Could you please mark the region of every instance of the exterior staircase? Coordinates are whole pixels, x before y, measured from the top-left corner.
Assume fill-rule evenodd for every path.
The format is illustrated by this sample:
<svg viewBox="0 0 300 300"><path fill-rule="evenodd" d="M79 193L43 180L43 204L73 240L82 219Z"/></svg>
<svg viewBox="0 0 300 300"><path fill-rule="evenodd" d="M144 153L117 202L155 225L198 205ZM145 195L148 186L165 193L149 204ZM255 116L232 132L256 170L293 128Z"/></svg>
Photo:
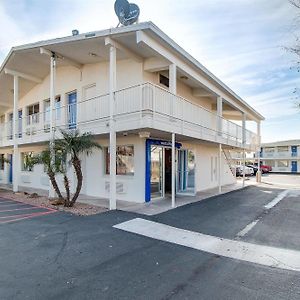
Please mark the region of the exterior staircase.
<svg viewBox="0 0 300 300"><path fill-rule="evenodd" d="M236 177L236 169L234 160L232 158L230 151L227 149L222 149L222 151L226 160L231 171L234 177Z"/></svg>

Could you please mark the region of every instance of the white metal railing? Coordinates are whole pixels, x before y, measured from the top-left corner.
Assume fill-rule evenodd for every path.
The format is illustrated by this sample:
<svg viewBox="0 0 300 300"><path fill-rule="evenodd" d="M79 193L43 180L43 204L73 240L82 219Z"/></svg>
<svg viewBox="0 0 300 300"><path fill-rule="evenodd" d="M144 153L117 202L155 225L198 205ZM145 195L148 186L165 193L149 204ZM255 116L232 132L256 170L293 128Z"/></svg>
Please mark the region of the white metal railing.
<svg viewBox="0 0 300 300"><path fill-rule="evenodd" d="M139 118L149 113L166 119L169 124L180 124L181 127L186 129L186 135L191 129L196 132L203 132L215 139L221 136L229 142L233 142L237 145L241 146L243 136L242 127L221 117L222 131L218 132L218 123L219 117L213 112L182 97L173 94L159 86L149 83L142 84L122 89L115 92L114 114L116 119L123 116L132 115L137 114ZM66 127L72 129L84 126L87 124L94 124L89 127L84 128L95 129L99 125L94 122L100 122L109 118L109 94L98 96L73 104L54 108L55 127ZM18 120L18 137L25 140L37 135L43 135L45 140L49 137L44 134L50 132L50 111L49 110L28 116L24 116ZM1 135L1 140L5 139L8 140L12 139L12 123L11 121L1 125L6 133ZM257 146L257 136L253 133L247 130L246 133L246 147Z"/></svg>

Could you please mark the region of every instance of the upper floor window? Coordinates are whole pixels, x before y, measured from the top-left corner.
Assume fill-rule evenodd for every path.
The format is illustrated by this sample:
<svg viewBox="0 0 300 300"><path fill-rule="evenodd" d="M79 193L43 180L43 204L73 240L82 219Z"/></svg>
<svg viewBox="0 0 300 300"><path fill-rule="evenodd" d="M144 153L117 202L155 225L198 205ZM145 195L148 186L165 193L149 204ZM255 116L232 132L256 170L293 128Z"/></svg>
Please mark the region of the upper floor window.
<svg viewBox="0 0 300 300"><path fill-rule="evenodd" d="M48 99L44 101L44 122L46 123L50 123L50 99ZM61 116L61 97L59 96L58 95L55 99L55 118L56 120L60 120Z"/></svg>
<svg viewBox="0 0 300 300"><path fill-rule="evenodd" d="M33 171L33 167L30 163L30 160L33 156L33 152L24 152L22 153L21 154L21 169L22 171L31 172Z"/></svg>
<svg viewBox="0 0 300 300"><path fill-rule="evenodd" d="M273 147L267 147L263 149L264 152L269 153L274 153L275 152L275 148Z"/></svg>
<svg viewBox="0 0 300 300"><path fill-rule="evenodd" d="M278 152L288 152L289 151L289 147L287 146L280 146L278 147L277 148Z"/></svg>
<svg viewBox="0 0 300 300"><path fill-rule="evenodd" d="M37 103L32 105L31 105L27 107L27 113L28 119L27 124L34 123L39 123L39 111L40 113L39 103Z"/></svg>
<svg viewBox="0 0 300 300"><path fill-rule="evenodd" d="M130 145L126 146L118 146L116 152L116 163L117 175L134 175L134 147L133 145ZM110 154L109 149L107 146L104 150L105 168L105 172L106 174L110 174Z"/></svg>
<svg viewBox="0 0 300 300"><path fill-rule="evenodd" d="M169 88L169 78L161 74L159 74L159 83Z"/></svg>

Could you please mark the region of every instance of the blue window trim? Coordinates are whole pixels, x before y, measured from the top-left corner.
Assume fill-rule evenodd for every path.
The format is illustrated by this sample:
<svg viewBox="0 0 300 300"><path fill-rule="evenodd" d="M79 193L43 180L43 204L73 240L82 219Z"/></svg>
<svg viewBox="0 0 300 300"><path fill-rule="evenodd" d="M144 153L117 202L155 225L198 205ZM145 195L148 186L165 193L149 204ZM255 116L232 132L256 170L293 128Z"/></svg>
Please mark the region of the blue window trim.
<svg viewBox="0 0 300 300"><path fill-rule="evenodd" d="M151 146L154 145L170 148L172 147L172 142L168 141L151 139L147 139L146 141L145 154L145 202L149 203L151 200ZM175 147L179 150L182 146L182 143L175 143Z"/></svg>

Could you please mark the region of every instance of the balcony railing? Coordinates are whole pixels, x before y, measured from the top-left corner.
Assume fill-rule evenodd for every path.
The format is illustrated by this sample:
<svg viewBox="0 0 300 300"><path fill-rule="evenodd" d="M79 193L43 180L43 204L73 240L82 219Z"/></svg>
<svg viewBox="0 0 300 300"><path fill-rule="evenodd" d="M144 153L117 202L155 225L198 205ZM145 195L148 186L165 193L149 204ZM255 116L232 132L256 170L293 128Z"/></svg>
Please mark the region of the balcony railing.
<svg viewBox="0 0 300 300"><path fill-rule="evenodd" d="M242 127L228 120L219 117L213 112L182 97L175 95L160 87L150 83L143 84L123 89L115 92L114 115L116 122L117 130L126 130L151 127L168 132L173 131L183 135L220 142L241 147L243 135ZM72 129L77 128L97 134L105 133L109 131L108 123L109 115L109 95L105 94L73 104L55 108L54 112L55 127L67 128ZM48 111L24 117L18 120L18 136L20 143L25 142L30 142L49 139L50 119L50 111ZM12 143L12 121L1 125L1 145L9 143ZM247 130L246 133L246 147L251 148L256 147L257 137L255 134ZM219 119L223 129L219 132L218 123Z"/></svg>

